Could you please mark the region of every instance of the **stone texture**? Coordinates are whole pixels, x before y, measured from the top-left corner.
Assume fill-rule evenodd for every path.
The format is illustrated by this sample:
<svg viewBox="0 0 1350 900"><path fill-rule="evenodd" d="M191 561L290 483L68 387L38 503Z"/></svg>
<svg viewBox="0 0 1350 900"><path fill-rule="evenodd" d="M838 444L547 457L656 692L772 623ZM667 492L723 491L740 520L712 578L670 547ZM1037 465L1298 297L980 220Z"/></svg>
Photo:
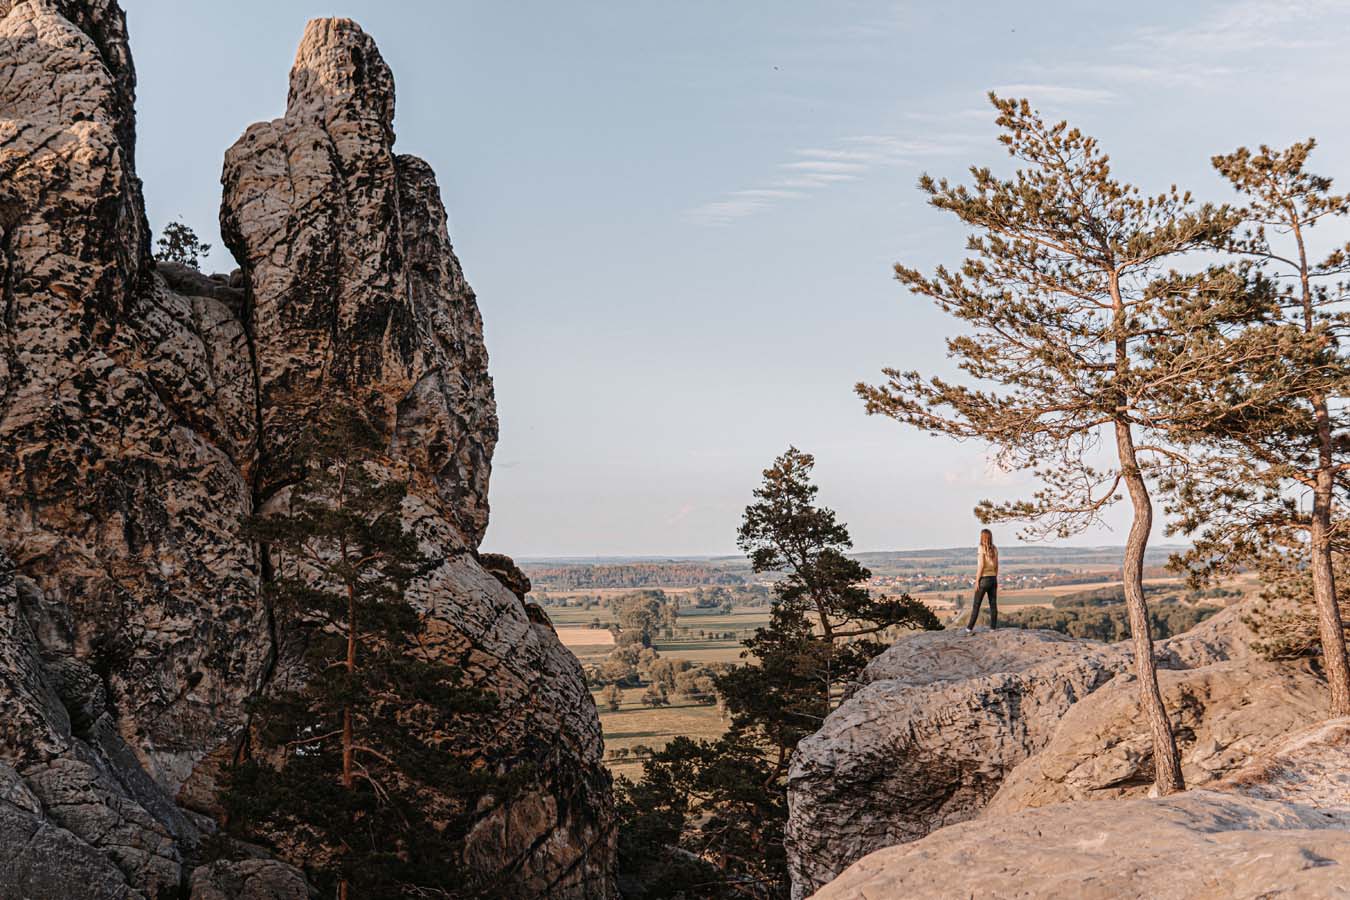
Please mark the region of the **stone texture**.
<svg viewBox="0 0 1350 900"><path fill-rule="evenodd" d="M50 666L44 663L23 613L23 592L9 560L0 554L0 712L0 799L0 830L9 829L8 837L28 833L32 850L17 855L9 869L0 861L0 897L8 891L39 891L35 881L48 871L30 854L53 853L69 859L75 872L88 871L99 892L89 896L119 897L176 890L181 878L181 849L196 847L197 832L156 783L145 774L104 708L97 679L77 660L63 659ZM67 892L42 895L83 897L67 884ZM106 869L118 873L116 878L96 874ZM63 881L41 888L55 891Z"/></svg>
<svg viewBox="0 0 1350 900"><path fill-rule="evenodd" d="M0 335L0 544L44 595L34 627L44 654L102 660L119 728L148 770L173 791L204 752L244 723L241 701L256 685L263 667L265 615L258 602L255 553L236 538L239 517L250 510L250 493L225 444L193 423L216 414L152 359L156 343L197 339L184 317L144 315L146 307L170 298L148 268L144 216L131 156L133 82L122 14L115 3L15 2L0 21L0 283L4 284L5 329Z"/></svg>
<svg viewBox="0 0 1350 900"><path fill-rule="evenodd" d="M27 794L18 804L11 799L13 790L25 791L15 786L19 779L17 773L0 762L0 849L0 897L33 900L141 900L145 895L129 886L123 872L105 855L70 833L49 823L34 806L36 799Z"/></svg>
<svg viewBox="0 0 1350 900"><path fill-rule="evenodd" d="M1298 734L1266 756L1206 790L1194 790L1168 798L1068 803L947 827L917 842L873 852L813 896L820 900L870 898L1027 897L1140 900L1227 900L1231 898L1350 897L1350 740L1350 720L1341 718Z"/></svg>
<svg viewBox="0 0 1350 900"><path fill-rule="evenodd" d="M1008 629L966 637L958 629L905 637L870 665L864 676L866 685L828 717L821 730L800 744L789 782L788 853L796 897L804 897L865 854L890 845L917 840L937 828L977 817L1075 799L1144 796L1152 783L1151 742L1142 724L1130 647L1069 639L1056 634ZM1188 783L1195 787L1222 778L1248 758L1325 713L1324 684L1299 664L1271 664L1254 656L1242 606L1234 606L1157 646L1162 689L1172 715Z"/></svg>
<svg viewBox="0 0 1350 900"><path fill-rule="evenodd" d="M349 395L382 418L391 435L391 450L409 462L414 479L426 483L424 494L460 532L463 544L478 545L487 521L487 482L498 426L476 300L453 253L434 175L421 159L393 154L394 80L373 41L350 19L319 19L307 26L293 66L286 115L251 126L225 156L222 233L241 265L250 290L265 453L278 461L315 406L336 391ZM268 472L263 489L290 474L282 467Z"/></svg>
<svg viewBox="0 0 1350 900"><path fill-rule="evenodd" d="M477 556L480 565L521 600L524 601L532 588L531 580L508 555L494 553L482 553Z"/></svg>
<svg viewBox="0 0 1350 900"><path fill-rule="evenodd" d="M309 900L309 891L305 879L298 869L275 860L252 859L240 861L222 861L195 869L190 880L190 900Z"/></svg>
<svg viewBox="0 0 1350 900"><path fill-rule="evenodd" d="M123 14L114 0L0 0L0 765L0 827L67 861L75 882L60 881L30 854L0 860L0 896L131 897L192 889L194 897L292 896L297 883L285 866L265 860L189 868L214 803L219 767L246 732L248 700L292 675L261 593L261 553L238 535L242 517L281 501L291 443L318 402L343 396L365 407L382 426L393 473L410 481L406 520L440 564L411 594L430 612L434 639L502 702L491 732L458 735L454 749L499 772L529 766L535 777L510 801L490 799L479 812L468 855L490 879L508 871L526 896L605 898L613 894L612 809L597 716L578 664L501 566L491 575L475 556L488 518L487 488L498 423L477 303L451 247L436 179L424 161L393 153L393 79L372 40L347 19L310 22L297 54L285 117L251 127L225 157L221 226L241 269L225 277L152 261L134 156L134 76Z"/></svg>
<svg viewBox="0 0 1350 900"><path fill-rule="evenodd" d="M491 734L461 735L458 748L501 772L527 765L540 776L510 802L487 802L469 840L468 859L481 870L510 872L538 896L604 897L611 891L613 847L609 790L596 711L577 661L549 628L533 624L522 598L485 570L474 553L487 519L487 482L497 420L477 304L449 243L445 213L432 172L422 160L393 153L394 80L370 37L348 19L311 21L297 51L285 117L250 127L226 155L221 228L240 263L249 298L261 407L260 494L285 477L285 452L316 403L345 394L384 421L390 453L411 485L404 509L406 522L441 565L409 591L410 600L429 611L434 638L448 656L462 662L471 682L496 694L501 706Z"/></svg>
<svg viewBox="0 0 1350 900"><path fill-rule="evenodd" d="M878 848L919 838L938 828L974 817L997 792L1005 774L1049 742L1060 719L1073 704L1115 675L1119 654L1105 645L1072 639L1054 632L1007 629L967 636L961 628L906 636L870 664L862 675L864 685L828 717L821 730L799 743L789 778L789 818L786 843L795 897L802 897L829 881L856 859Z"/></svg>
<svg viewBox="0 0 1350 900"><path fill-rule="evenodd" d="M1159 683L1173 724L1187 786L1198 787L1228 775L1291 734L1327 714L1326 684L1305 668L1251 659L1216 663L1196 669L1159 671ZM1153 784L1152 740L1140 727L1137 679L1125 673L1067 711L1049 745L1009 773L984 815L994 815L1067 801L1147 795Z"/></svg>

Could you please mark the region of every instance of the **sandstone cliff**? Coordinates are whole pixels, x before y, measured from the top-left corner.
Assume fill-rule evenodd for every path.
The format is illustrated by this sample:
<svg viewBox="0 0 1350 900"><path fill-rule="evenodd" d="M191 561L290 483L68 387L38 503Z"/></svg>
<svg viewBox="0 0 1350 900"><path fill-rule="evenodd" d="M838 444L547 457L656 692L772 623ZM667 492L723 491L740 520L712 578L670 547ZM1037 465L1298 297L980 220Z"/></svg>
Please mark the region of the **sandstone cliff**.
<svg viewBox="0 0 1350 900"><path fill-rule="evenodd" d="M885 849L865 857L814 896L819 900L852 900L856 898L1045 897L1093 900L1229 900L1278 897L1326 898L1350 896L1350 776L1350 719L1337 719L1288 738L1267 755L1207 788L1160 799L1138 799L1062 804L1000 817L989 817L946 828L916 842Z"/></svg>
<svg viewBox="0 0 1350 900"><path fill-rule="evenodd" d="M513 802L483 806L467 861L518 880L539 896L605 897L611 892L610 802L597 717L576 662L546 625L532 621L526 603L478 563L497 418L478 308L451 247L434 174L421 159L393 154L394 81L372 40L348 19L311 21L296 56L285 117L251 127L226 154L221 224L240 271L213 277L152 261L134 154L134 73L123 14L114 0L0 0L0 531L0 835L30 835L26 852L0 861L0 896L147 897L187 890L200 897L294 895L297 873L266 859L195 867L202 833L210 831L217 772L247 728L247 701L285 673L287 659L259 590L268 572L262 549L239 538L240 519L267 505L287 477L285 451L318 401L340 395L368 410L384 427L390 456L411 486L404 514L440 567L413 589L414 599L432 612L437 640L502 702L494 733L463 736L460 747L498 771L528 765L536 778Z"/></svg>
<svg viewBox="0 0 1350 900"><path fill-rule="evenodd" d="M1076 800L1143 797L1152 783L1152 746L1143 727L1128 649L1049 633L1008 629L969 636L954 630L905 637L867 668L863 686L829 716L820 730L801 743L790 775L787 849L796 898L806 897L870 852L920 839L939 829L980 817L997 818L1031 807ZM1192 788L1214 782L1326 713L1325 684L1303 664L1273 664L1254 658L1240 608L1230 608L1195 629L1159 645L1160 683L1177 732L1185 777Z"/></svg>

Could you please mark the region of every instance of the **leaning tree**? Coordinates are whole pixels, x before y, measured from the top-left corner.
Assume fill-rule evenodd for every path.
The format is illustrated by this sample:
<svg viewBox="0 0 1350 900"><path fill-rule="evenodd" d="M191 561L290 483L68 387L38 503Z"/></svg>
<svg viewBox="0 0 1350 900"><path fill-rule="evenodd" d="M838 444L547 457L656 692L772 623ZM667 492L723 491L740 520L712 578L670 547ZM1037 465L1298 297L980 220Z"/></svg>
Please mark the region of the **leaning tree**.
<svg viewBox="0 0 1350 900"><path fill-rule="evenodd" d="M1167 385L1161 393L1173 404L1168 416L1187 427L1183 439L1197 448L1193 461L1169 486L1177 530L1197 538L1182 561L1198 579L1257 560L1287 579L1289 556L1310 580L1333 715L1350 715L1350 670L1332 556L1350 547L1345 530L1345 498L1350 489L1350 409L1350 361L1340 344L1350 320L1345 309L1350 290L1341 280L1350 272L1350 246L1337 247L1319 262L1309 248L1309 231L1325 219L1350 215L1350 196L1331 193L1331 180L1305 170L1313 140L1280 151L1266 146L1214 157L1213 165L1243 197L1246 229L1230 234L1218 247L1242 261L1167 281L1157 293L1167 301L1169 325L1149 349L1156 363L1204 375L1192 382Z"/></svg>
<svg viewBox="0 0 1350 900"><path fill-rule="evenodd" d="M1154 384L1190 376L1149 363L1142 351L1161 325L1157 295L1149 289L1170 259L1220 240L1235 224L1228 209L1197 205L1175 186L1152 197L1117 179L1097 141L1062 122L1050 125L1025 101L991 96L1004 146L1021 167L1009 178L998 177L987 168L972 167L969 187L925 176L919 181L932 206L954 214L974 232L966 242L970 255L957 270L939 267L931 277L899 263L894 269L899 282L966 324L971 333L947 340L948 353L980 387L888 368L884 385L857 385L870 414L883 414L938 435L989 442L1004 468L1032 470L1044 484L1030 500L1005 503L982 502L975 511L981 522L1026 521L1025 537L1068 536L1099 522L1124 487L1134 511L1123 561L1123 579L1143 709L1152 734L1157 789L1163 794L1185 789L1178 753L1158 684L1142 583L1144 556L1154 517L1148 479L1180 458L1168 441L1168 426L1153 401Z"/></svg>

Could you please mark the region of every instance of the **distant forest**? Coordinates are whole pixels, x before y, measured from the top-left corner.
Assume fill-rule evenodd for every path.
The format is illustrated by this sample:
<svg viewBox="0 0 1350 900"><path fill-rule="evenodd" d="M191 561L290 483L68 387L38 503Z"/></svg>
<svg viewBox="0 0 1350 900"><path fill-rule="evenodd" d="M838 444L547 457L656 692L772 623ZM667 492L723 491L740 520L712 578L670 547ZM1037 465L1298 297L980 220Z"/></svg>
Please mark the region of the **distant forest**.
<svg viewBox="0 0 1350 900"><path fill-rule="evenodd" d="M698 563L626 563L622 564L579 564L559 566L541 566L526 564L521 566L536 589L555 590L573 590L599 588L688 587L712 585L732 586L746 584L744 578L725 569Z"/></svg>

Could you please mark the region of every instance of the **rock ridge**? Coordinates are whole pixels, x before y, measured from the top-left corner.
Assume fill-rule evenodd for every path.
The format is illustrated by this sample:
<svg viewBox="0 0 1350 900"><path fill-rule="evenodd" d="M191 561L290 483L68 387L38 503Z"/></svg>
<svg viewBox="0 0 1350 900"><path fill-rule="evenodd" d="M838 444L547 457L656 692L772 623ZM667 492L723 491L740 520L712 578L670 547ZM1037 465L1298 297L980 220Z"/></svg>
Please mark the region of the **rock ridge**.
<svg viewBox="0 0 1350 900"><path fill-rule="evenodd" d="M266 553L240 536L240 520L269 506L288 477L288 449L315 406L338 396L360 405L380 424L396 474L410 483L403 515L439 566L411 590L412 599L431 614L433 639L501 702L492 734L462 734L456 749L501 772L527 765L536 775L516 797L484 805L471 838L466 861L529 896L604 898L614 895L612 809L597 716L578 663L530 605L507 557L481 566L476 551L488 520L488 486L498 419L478 305L451 245L436 176L422 159L394 152L394 81L373 40L349 19L316 19L303 32L282 118L253 126L225 153L221 229L240 269L224 277L152 260L135 154L135 76L123 12L114 0L0 0L0 633L0 843L28 848L0 861L0 897L301 897L307 891L299 871L265 857L202 864L201 843L212 831L219 768L246 733L248 700L294 672L262 596Z"/></svg>
<svg viewBox="0 0 1350 900"><path fill-rule="evenodd" d="M1350 718L1320 723L1288 738L1246 766L1210 786L1159 799L1124 799L1063 803L997 817L986 817L942 829L916 842L880 850L859 861L813 896L820 900L868 897L946 898L956 896L1016 896L1097 900L1225 900L1229 898L1342 897L1350 893L1346 876L1350 860Z"/></svg>
<svg viewBox="0 0 1350 900"><path fill-rule="evenodd" d="M795 898L805 898L869 852L921 839L939 829L982 817L1002 817L1024 809L1068 801L1145 796L1152 782L1151 743L1141 729L1130 648L1075 639L1051 632L1002 629L968 636L956 629L904 637L868 666L859 689L828 717L820 730L800 743L789 778L788 858ZM1303 665L1264 662L1251 651L1252 634L1243 621L1244 607L1236 604L1183 634L1157 644L1160 683L1178 735L1186 781L1194 787L1219 781L1296 730L1325 716L1324 684Z"/></svg>

